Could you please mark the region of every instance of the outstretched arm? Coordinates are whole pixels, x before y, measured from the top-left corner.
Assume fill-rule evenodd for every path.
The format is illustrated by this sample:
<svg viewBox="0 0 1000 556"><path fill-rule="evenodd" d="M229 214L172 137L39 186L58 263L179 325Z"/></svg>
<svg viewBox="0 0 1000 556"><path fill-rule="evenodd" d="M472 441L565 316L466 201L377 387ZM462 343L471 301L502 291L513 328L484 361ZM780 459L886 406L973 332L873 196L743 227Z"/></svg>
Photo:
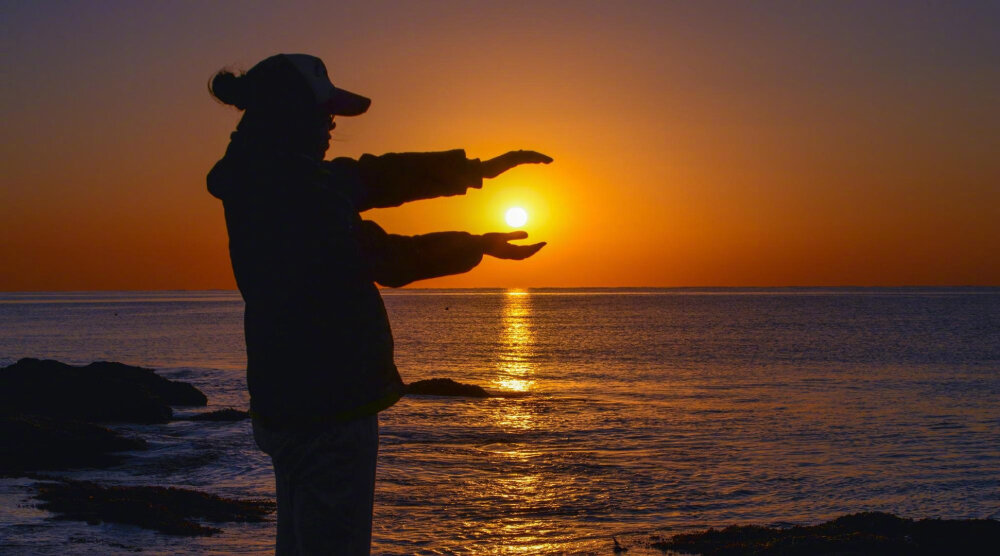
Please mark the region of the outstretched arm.
<svg viewBox="0 0 1000 556"><path fill-rule="evenodd" d="M366 154L356 161L340 158L324 163L341 187L348 187L348 192L359 211L397 206L406 202L437 197L464 194L468 188L481 188L483 178L492 178L517 165L529 163L548 163L552 161L550 157L531 151L512 151L489 160L467 159L464 150L458 149L450 151L418 153L390 153L379 156Z"/></svg>
<svg viewBox="0 0 1000 556"><path fill-rule="evenodd" d="M362 221L362 246L369 257L375 281L384 286L400 287L417 280L467 272L479 264L484 254L507 259L521 260L534 254L543 247L545 243L524 246L508 244L510 240L527 238L526 232L500 233L490 233L479 236L463 232L439 232L414 236L404 236L387 233L373 221Z"/></svg>

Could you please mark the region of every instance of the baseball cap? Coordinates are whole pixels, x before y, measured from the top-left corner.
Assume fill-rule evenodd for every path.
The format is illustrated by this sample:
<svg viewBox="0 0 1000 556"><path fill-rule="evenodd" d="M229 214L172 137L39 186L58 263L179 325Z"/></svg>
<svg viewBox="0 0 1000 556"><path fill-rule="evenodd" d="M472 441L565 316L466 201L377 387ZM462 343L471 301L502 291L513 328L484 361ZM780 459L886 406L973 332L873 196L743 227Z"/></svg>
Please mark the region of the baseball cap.
<svg viewBox="0 0 1000 556"><path fill-rule="evenodd" d="M277 54L258 63L247 75L260 74L269 76L267 80L272 80L281 75L289 76L292 74L300 76L311 92L317 104L331 115L356 116L365 113L371 104L371 99L334 86L329 78L325 64L320 58L305 54Z"/></svg>
<svg viewBox="0 0 1000 556"><path fill-rule="evenodd" d="M320 105L325 107L331 115L356 116L365 113L371 104L370 99L334 86L329 79L325 65L320 58L305 54L281 54L293 64L298 71L306 80Z"/></svg>

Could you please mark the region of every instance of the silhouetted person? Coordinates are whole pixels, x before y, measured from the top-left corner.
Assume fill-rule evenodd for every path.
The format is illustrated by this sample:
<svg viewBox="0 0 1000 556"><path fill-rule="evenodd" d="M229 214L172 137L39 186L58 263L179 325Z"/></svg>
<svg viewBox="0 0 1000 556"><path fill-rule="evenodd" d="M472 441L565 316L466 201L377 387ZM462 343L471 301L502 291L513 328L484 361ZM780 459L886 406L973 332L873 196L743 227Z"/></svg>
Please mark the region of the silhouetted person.
<svg viewBox="0 0 1000 556"><path fill-rule="evenodd" d="M390 235L358 212L420 199L460 194L521 163L551 163L550 157L531 151L513 151L489 160L467 159L463 150L426 153L398 153L323 161L336 116L359 116L370 106L367 98L333 87L320 58L298 54L268 57L241 76L222 70L211 80L210 91L218 100L245 111L225 154L208 175L208 190L223 201L235 277L245 302L245 330L254 436L260 448L271 456L275 471L278 506L277 554L367 554L369 550L378 434L377 413L395 403L403 395L403 384L394 363L392 335L377 284L396 287L421 279L465 272L476 266L484 254L509 260L532 256L545 244L513 245L507 241L527 237L523 232L476 235L462 232L444 232L415 236Z"/></svg>

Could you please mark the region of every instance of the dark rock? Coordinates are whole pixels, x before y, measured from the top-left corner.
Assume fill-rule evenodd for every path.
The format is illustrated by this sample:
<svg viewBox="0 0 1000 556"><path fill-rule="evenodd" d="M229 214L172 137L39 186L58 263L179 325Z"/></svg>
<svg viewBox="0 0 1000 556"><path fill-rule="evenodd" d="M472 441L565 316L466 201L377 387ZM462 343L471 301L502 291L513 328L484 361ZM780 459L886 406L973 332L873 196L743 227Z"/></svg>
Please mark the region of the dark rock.
<svg viewBox="0 0 1000 556"><path fill-rule="evenodd" d="M816 526L799 526L783 529L754 526L733 526L720 530L710 529L700 533L675 535L668 540L653 542L650 546L665 551L701 554L705 556L744 555L768 555L799 556L833 554L845 555L878 554L893 554L924 555L954 553L986 553L1000 544L1000 522L993 520L951 520L925 519L916 521L878 512L868 512L848 515Z"/></svg>
<svg viewBox="0 0 1000 556"><path fill-rule="evenodd" d="M226 421L237 421L249 418L249 412L232 408L227 408L220 410L198 414L191 417L187 420L194 421L209 421L213 422Z"/></svg>
<svg viewBox="0 0 1000 556"><path fill-rule="evenodd" d="M145 449L146 443L142 439L126 437L101 426L82 422L24 415L0 414L0 475L19 475L29 471L62 469L82 467L104 467L120 463L124 457L116 452Z"/></svg>
<svg viewBox="0 0 1000 556"><path fill-rule="evenodd" d="M53 483L37 483L38 491L37 498L43 502L38 507L58 514L59 519L84 521L90 524L106 522L134 525L173 535L191 536L210 535L220 532L218 528L205 526L194 520L199 519L215 523L228 522L261 522L275 509L275 503L265 500L238 500L186 489L146 486L106 486L84 481L59 480Z"/></svg>
<svg viewBox="0 0 1000 556"><path fill-rule="evenodd" d="M481 387L475 385L463 384L447 378L435 378L431 379L416 381L406 386L406 393L412 395L458 396L469 397L484 398L491 397L491 394Z"/></svg>
<svg viewBox="0 0 1000 556"><path fill-rule="evenodd" d="M163 378L150 369L109 362L96 362L82 367L72 366L57 361L26 358L0 370L0 406L11 412L90 421L148 423L164 423L172 418L171 405L190 406L203 406L207 404L206 396L192 385Z"/></svg>

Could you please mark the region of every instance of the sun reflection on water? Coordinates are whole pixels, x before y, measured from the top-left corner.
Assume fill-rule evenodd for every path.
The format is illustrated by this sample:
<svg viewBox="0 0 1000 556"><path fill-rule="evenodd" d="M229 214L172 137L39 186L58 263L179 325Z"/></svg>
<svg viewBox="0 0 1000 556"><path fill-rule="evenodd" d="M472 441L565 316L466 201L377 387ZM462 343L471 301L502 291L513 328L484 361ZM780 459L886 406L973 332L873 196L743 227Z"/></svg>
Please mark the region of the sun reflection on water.
<svg viewBox="0 0 1000 556"><path fill-rule="evenodd" d="M530 396L535 385L534 355L535 337L532 316L532 299L529 292L522 290L507 290L504 295L501 316L501 327L497 343L495 388L502 396L495 399L489 412L493 425L510 435L504 442L482 447L491 454L488 458L497 470L479 489L482 494L481 503L489 505L490 511L497 517L481 524L481 533L502 540L500 554L534 554L554 551L558 545L552 541L555 533L538 514L545 514L558 505L555 489L543 472L538 460L542 454L536 449L532 449L522 435L529 435L546 425L538 419L536 400Z"/></svg>
<svg viewBox="0 0 1000 556"><path fill-rule="evenodd" d="M528 392L534 384L531 360L533 353L534 339L531 321L531 298L527 291L521 290L509 290L505 293L501 319L502 331L499 339L498 374L493 384L502 391L515 392Z"/></svg>

